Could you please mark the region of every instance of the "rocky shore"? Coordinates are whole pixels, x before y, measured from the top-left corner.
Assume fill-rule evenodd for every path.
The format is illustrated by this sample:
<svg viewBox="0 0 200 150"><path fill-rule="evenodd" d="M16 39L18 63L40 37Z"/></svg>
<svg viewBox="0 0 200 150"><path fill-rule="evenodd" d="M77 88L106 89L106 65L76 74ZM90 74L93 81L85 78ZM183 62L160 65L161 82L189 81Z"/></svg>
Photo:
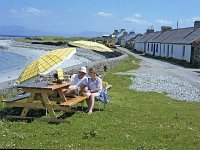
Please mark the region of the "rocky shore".
<svg viewBox="0 0 200 150"><path fill-rule="evenodd" d="M12 42L11 46L13 47L28 48L35 49L44 50L48 51L54 49L60 48L63 46L57 46L49 45L35 44L21 42L17 42L16 41Z"/></svg>

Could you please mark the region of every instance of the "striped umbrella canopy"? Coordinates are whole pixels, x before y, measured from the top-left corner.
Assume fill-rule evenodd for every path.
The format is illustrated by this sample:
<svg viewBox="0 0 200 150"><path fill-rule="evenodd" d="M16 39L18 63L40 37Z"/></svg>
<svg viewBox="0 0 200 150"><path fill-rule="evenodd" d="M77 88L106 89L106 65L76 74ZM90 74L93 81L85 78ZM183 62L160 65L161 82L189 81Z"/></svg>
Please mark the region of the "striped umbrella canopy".
<svg viewBox="0 0 200 150"><path fill-rule="evenodd" d="M114 51L104 45L96 42L88 41L73 41L75 42L70 42L67 44L74 46L86 49L89 49L101 52L112 52Z"/></svg>
<svg viewBox="0 0 200 150"><path fill-rule="evenodd" d="M17 80L18 83L20 83L32 78L42 73L42 74L46 74L53 70L53 69L59 65L61 65L63 61L70 58L76 53L76 49L74 48L62 48L64 49L59 49L53 50L47 53L36 60L26 67Z"/></svg>

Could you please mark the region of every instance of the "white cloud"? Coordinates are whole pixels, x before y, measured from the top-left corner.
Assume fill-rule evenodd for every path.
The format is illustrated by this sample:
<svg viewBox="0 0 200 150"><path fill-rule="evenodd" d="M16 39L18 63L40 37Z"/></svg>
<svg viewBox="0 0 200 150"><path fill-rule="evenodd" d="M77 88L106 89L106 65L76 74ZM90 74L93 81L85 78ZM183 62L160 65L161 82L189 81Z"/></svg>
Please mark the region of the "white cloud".
<svg viewBox="0 0 200 150"><path fill-rule="evenodd" d="M134 13L134 15L132 16L126 17L122 19L122 21L129 22L136 24L143 25L149 25L150 23L144 19L142 19L142 15L139 13Z"/></svg>
<svg viewBox="0 0 200 150"><path fill-rule="evenodd" d="M158 23L162 25L172 25L172 22L167 20L159 19L155 21L157 22L155 23Z"/></svg>
<svg viewBox="0 0 200 150"><path fill-rule="evenodd" d="M185 19L179 19L179 23L187 24L190 23L188 24L193 24L194 22L200 20L200 17L198 16L194 17L193 17Z"/></svg>
<svg viewBox="0 0 200 150"><path fill-rule="evenodd" d="M137 13L136 14L135 12L134 17L141 18L143 16L141 14Z"/></svg>
<svg viewBox="0 0 200 150"><path fill-rule="evenodd" d="M34 16L46 16L47 14L47 12L43 10L40 10L36 8L32 7L24 7L26 8L22 8L18 10L16 9L11 9L10 12L14 15L18 17Z"/></svg>
<svg viewBox="0 0 200 150"><path fill-rule="evenodd" d="M121 20L124 20L122 21L132 22L133 23L145 25L149 23L145 20L135 17L127 17Z"/></svg>
<svg viewBox="0 0 200 150"><path fill-rule="evenodd" d="M103 12L97 12L95 15L103 17L109 17L113 15L111 13Z"/></svg>

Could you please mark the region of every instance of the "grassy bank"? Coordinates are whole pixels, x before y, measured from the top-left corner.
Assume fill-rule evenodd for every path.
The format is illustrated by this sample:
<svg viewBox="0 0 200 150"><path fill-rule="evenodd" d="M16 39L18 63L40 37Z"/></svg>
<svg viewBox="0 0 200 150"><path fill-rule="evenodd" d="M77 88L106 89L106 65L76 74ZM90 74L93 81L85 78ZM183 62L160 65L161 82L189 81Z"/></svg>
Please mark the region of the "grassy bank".
<svg viewBox="0 0 200 150"><path fill-rule="evenodd" d="M200 145L200 103L188 103L180 101L175 101L161 94L151 92L147 93L130 90L128 88L131 83L130 76L126 75L117 75L113 73L139 68L139 67L131 62L136 59L130 55L129 60L124 63L119 65L115 68L110 70L106 75L104 79L114 86L110 89L111 102L106 107L105 111L96 111L90 116L80 112L73 114L69 117L71 123L51 124L47 124L48 116L41 116L31 123L19 122L6 122L2 119L0 122L0 132L1 136L0 141L0 148L33 148L37 149L41 148L52 149L132 149L179 149L199 149ZM4 107L1 103L1 115L3 111ZM98 108L97 104L94 108Z"/></svg>
<svg viewBox="0 0 200 150"><path fill-rule="evenodd" d="M26 38L16 39L16 41L29 43L38 42L48 42L55 43L59 42L65 44L71 41L84 40L89 40L89 38L79 37L74 37L68 38L56 36L38 36L36 37L32 37Z"/></svg>

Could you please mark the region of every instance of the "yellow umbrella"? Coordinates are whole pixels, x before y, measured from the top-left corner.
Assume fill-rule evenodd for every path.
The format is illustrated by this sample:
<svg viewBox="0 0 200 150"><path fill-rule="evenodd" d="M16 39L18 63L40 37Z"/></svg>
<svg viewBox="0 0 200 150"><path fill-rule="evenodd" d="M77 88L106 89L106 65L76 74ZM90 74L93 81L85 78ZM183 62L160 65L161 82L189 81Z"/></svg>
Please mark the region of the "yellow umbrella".
<svg viewBox="0 0 200 150"><path fill-rule="evenodd" d="M70 42L67 44L74 46L82 48L87 49L95 50L101 52L113 52L111 49L102 44L96 42L86 41L73 41L75 42Z"/></svg>
<svg viewBox="0 0 200 150"><path fill-rule="evenodd" d="M73 56L72 55L76 53L76 49L74 48L63 48L65 49L61 49L53 50L47 53L33 62L27 67L25 69L21 74L17 80L17 82L19 82L20 83L25 81L40 74L41 73L45 74L49 72L54 68L62 63L65 59L68 59Z"/></svg>

